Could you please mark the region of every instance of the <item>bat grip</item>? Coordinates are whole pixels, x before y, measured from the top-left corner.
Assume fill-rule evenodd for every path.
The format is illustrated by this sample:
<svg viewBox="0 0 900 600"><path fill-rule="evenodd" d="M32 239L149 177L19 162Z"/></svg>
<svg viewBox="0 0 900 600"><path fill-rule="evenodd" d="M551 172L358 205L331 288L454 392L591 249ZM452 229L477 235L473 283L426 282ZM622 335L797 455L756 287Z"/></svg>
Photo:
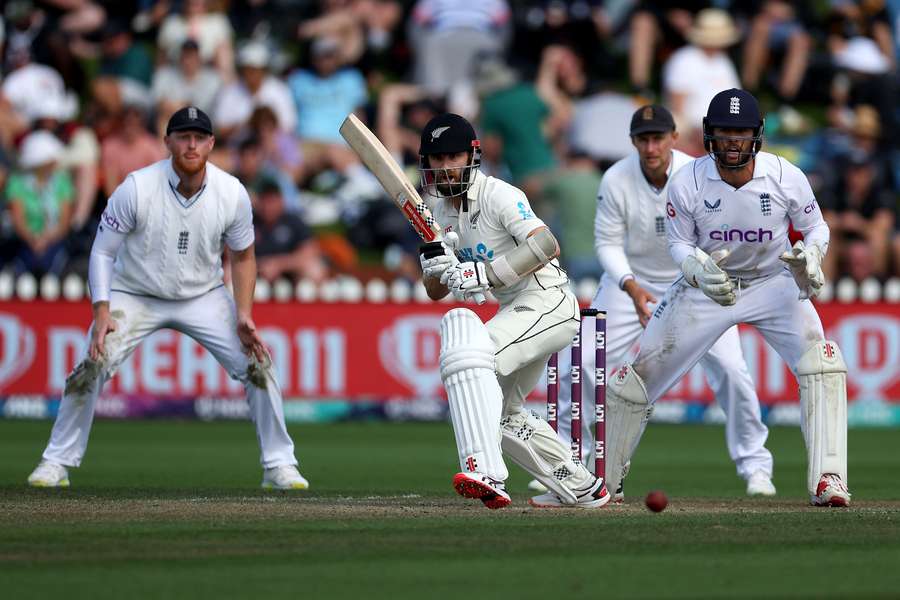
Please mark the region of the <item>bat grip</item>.
<svg viewBox="0 0 900 600"><path fill-rule="evenodd" d="M485 295L481 292L479 292L475 294L474 293L472 297L478 305L482 305L486 303L487 299Z"/></svg>

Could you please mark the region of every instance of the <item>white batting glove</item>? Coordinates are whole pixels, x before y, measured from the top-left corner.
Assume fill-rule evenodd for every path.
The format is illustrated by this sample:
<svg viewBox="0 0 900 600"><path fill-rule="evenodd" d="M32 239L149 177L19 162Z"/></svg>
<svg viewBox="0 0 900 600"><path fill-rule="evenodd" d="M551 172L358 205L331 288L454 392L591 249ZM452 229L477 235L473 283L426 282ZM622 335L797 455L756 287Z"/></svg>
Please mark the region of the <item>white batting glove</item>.
<svg viewBox="0 0 900 600"><path fill-rule="evenodd" d="M726 273L719 265L730 254L727 249L716 250L712 255L708 255L699 248L695 248L695 255L688 256L682 264L682 270L688 283L694 287L699 287L703 293L722 306L732 306L736 301L733 283Z"/></svg>
<svg viewBox="0 0 900 600"><path fill-rule="evenodd" d="M452 232L446 235L444 239L438 242L431 242L420 246L420 264L425 278L438 278L444 286L449 276L449 271L459 263L455 250L458 240L458 235Z"/></svg>
<svg viewBox="0 0 900 600"><path fill-rule="evenodd" d="M825 280L821 265L823 253L819 246L813 245L806 247L802 240L798 240L790 250L783 253L779 259L787 264L800 290L799 299L811 299L818 295Z"/></svg>
<svg viewBox="0 0 900 600"><path fill-rule="evenodd" d="M480 304L485 301L484 294L490 288L484 263L467 261L459 263L452 269L447 285L451 292L457 300L462 301L471 298Z"/></svg>

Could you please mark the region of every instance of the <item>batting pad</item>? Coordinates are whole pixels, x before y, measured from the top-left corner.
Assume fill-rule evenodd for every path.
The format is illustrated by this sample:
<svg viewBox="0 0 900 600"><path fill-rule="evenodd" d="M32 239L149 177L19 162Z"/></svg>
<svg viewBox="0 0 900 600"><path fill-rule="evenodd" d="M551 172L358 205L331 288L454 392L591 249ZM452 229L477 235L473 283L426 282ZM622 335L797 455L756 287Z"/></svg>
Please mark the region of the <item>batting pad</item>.
<svg viewBox="0 0 900 600"><path fill-rule="evenodd" d="M607 422L606 426L607 443L606 483L609 490L616 490L620 484L625 466L636 448L652 410L644 384L630 364L625 364L617 371L607 387Z"/></svg>
<svg viewBox="0 0 900 600"><path fill-rule="evenodd" d="M452 309L441 320L441 352L440 361L441 377L447 392L451 417L462 471L481 473L499 481L505 481L509 474L502 458L500 443L500 423L503 397L494 369L494 346L487 329L475 313L467 309Z"/></svg>
<svg viewBox="0 0 900 600"><path fill-rule="evenodd" d="M846 366L839 348L834 341L822 341L816 343L805 351L797 366L802 409L805 413L804 435L808 453L808 487L810 494L814 496L821 476L827 472L840 475L845 485L847 484L847 417Z"/></svg>
<svg viewBox="0 0 900 600"><path fill-rule="evenodd" d="M502 418L502 448L511 459L558 496L565 504L576 504L577 498L571 489L586 488L593 480L593 475L582 465L573 461L570 449L561 440L548 423L526 412L522 411Z"/></svg>

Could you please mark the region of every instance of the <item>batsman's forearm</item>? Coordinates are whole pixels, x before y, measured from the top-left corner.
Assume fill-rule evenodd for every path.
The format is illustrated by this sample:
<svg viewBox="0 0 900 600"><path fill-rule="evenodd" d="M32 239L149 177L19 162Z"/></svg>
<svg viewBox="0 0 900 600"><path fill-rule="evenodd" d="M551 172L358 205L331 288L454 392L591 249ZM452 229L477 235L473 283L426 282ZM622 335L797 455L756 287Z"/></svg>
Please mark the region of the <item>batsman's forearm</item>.
<svg viewBox="0 0 900 600"><path fill-rule="evenodd" d="M251 250L248 254L240 256L233 256L231 271L232 272L233 292L238 314L251 315L257 270L255 256Z"/></svg>

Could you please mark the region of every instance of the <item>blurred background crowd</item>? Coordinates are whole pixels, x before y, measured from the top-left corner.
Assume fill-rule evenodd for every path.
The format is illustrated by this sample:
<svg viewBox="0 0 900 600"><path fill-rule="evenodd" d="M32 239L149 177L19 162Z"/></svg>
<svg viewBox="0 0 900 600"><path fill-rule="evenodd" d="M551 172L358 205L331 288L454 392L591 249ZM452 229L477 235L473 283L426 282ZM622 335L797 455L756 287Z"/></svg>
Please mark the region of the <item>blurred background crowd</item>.
<svg viewBox="0 0 900 600"><path fill-rule="evenodd" d="M417 237L337 133L344 116L356 111L417 180L419 130L435 113L449 109L473 120L483 142L485 171L522 187L560 239L566 266L575 278L600 276L592 245L595 196L604 169L631 151L627 123L642 102L663 101L677 118L681 150L702 155L700 125L710 97L731 86L756 92L766 112L766 149L783 155L807 171L832 231L826 276L884 280L900 275L900 144L897 137L900 0L736 1L697 2L510 0L6 0L0 23L2 74L0 86L0 271L85 276L92 237L107 198L128 172L164 158L164 124L175 109L192 103L210 114L217 132L213 162L241 178L253 198L260 278L320 281L342 274L366 279L418 279Z"/></svg>

